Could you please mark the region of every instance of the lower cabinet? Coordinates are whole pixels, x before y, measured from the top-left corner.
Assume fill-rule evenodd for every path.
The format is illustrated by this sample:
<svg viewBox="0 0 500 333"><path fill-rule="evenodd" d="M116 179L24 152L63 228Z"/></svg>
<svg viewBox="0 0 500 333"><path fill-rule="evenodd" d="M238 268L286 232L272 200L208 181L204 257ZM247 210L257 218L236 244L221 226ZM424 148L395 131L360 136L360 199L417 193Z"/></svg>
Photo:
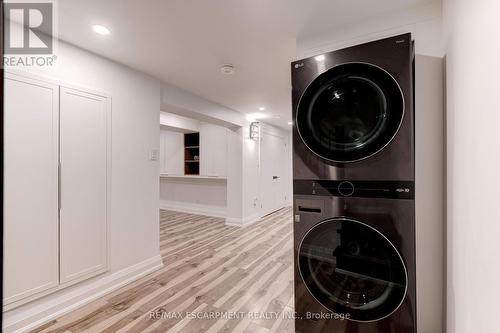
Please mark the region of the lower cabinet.
<svg viewBox="0 0 500 333"><path fill-rule="evenodd" d="M17 306L58 289L107 271L107 217L110 171L110 98L104 94L64 87L54 83L23 74L15 74L7 72L5 76L4 107L5 120L4 193L4 310Z"/></svg>

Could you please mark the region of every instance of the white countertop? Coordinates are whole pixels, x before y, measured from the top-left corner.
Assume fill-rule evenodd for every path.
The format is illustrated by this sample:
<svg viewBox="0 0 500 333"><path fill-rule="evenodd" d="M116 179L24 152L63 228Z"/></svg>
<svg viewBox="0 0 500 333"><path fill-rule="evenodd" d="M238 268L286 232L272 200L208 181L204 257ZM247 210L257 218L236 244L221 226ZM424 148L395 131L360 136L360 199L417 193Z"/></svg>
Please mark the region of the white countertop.
<svg viewBox="0 0 500 333"><path fill-rule="evenodd" d="M172 178L191 179L204 179L204 180L208 179L219 180L225 180L228 178L224 176L214 176L194 175L178 175L164 174L160 174L160 178Z"/></svg>

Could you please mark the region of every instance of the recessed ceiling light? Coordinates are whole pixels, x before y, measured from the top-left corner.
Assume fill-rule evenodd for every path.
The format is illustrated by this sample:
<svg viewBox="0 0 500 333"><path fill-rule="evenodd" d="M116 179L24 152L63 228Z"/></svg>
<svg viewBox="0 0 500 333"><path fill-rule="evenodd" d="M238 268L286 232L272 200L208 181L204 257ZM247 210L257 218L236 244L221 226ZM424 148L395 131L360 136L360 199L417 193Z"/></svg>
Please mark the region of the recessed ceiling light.
<svg viewBox="0 0 500 333"><path fill-rule="evenodd" d="M265 107L259 107L260 112L261 111L264 111L265 109Z"/></svg>
<svg viewBox="0 0 500 333"><path fill-rule="evenodd" d="M293 123L294 122L290 121L289 120L288 125L293 125Z"/></svg>
<svg viewBox="0 0 500 333"><path fill-rule="evenodd" d="M221 66L220 70L222 74L229 75L231 75L235 73L235 69L234 65L228 64Z"/></svg>
<svg viewBox="0 0 500 333"><path fill-rule="evenodd" d="M325 60L325 56L323 55L319 55L315 57L315 60L318 61L323 61Z"/></svg>
<svg viewBox="0 0 500 333"><path fill-rule="evenodd" d="M92 30L98 34L102 35L106 35L110 34L110 30L106 27L101 25L94 25Z"/></svg>
<svg viewBox="0 0 500 333"><path fill-rule="evenodd" d="M270 116L266 114L262 113L251 113L246 115L247 120L252 121L258 120L261 119L269 118Z"/></svg>

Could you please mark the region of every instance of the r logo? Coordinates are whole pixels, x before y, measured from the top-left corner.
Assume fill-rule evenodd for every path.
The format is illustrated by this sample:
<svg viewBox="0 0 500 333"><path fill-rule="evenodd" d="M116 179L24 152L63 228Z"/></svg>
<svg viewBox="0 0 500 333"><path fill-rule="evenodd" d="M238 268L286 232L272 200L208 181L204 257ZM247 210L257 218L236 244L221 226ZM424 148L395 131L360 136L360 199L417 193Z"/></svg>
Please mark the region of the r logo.
<svg viewBox="0 0 500 333"><path fill-rule="evenodd" d="M4 36L5 40L5 54L51 54L53 51L53 4L49 2L36 2L32 3L22 2L10 2L4 4L4 18L5 32Z"/></svg>

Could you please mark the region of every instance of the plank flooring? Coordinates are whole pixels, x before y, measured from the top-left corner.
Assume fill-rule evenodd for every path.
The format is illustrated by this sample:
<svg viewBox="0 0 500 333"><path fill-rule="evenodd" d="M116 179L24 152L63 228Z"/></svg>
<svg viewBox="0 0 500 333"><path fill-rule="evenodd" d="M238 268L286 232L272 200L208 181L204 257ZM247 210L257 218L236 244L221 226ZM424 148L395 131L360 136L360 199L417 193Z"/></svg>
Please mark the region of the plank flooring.
<svg viewBox="0 0 500 333"><path fill-rule="evenodd" d="M168 211L160 211L160 249L164 264L163 268L32 331L41 333L94 332L200 332L283 333L294 332L293 313L293 244L291 208L285 208L252 225L244 227L225 226L223 219Z"/></svg>

